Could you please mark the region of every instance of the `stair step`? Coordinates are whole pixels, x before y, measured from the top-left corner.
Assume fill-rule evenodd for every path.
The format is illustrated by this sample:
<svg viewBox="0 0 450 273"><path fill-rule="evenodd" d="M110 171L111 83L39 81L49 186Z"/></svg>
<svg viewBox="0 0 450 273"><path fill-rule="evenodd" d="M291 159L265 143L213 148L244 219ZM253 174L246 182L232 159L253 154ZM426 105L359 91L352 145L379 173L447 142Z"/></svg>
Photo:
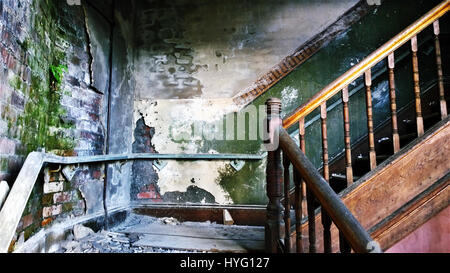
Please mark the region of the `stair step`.
<svg viewBox="0 0 450 273"><path fill-rule="evenodd" d="M440 112L434 112L423 116L422 118L423 118L424 125L427 125L427 127L431 127L429 126L430 122L432 124L437 123L440 119L441 115ZM406 123L408 131L409 130L415 130L416 126L416 121L414 118L413 120L409 119L402 120L403 123Z"/></svg>
<svg viewBox="0 0 450 273"><path fill-rule="evenodd" d="M408 142L416 138L417 138L417 133L415 132L411 133L405 134L400 135L400 142L402 146L405 141ZM378 140L378 144L382 146L392 146L392 137L390 136L388 137L384 137Z"/></svg>
<svg viewBox="0 0 450 273"><path fill-rule="evenodd" d="M376 158L377 162L386 160L386 159L390 157L392 155L383 154L381 155L376 155ZM356 158L357 161L369 161L369 157L367 156L361 156L361 155Z"/></svg>
<svg viewBox="0 0 450 273"><path fill-rule="evenodd" d="M347 178L345 174L339 173L332 173L330 179L334 179L344 181L346 182L347 180ZM353 176L353 180L355 181L359 180L360 177L358 176Z"/></svg>

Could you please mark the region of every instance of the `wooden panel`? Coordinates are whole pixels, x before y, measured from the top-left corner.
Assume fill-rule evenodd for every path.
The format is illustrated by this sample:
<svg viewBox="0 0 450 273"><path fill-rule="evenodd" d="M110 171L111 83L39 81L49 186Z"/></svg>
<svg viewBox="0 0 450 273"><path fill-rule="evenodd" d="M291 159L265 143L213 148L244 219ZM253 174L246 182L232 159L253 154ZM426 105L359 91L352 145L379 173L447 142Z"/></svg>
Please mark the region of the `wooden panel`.
<svg viewBox="0 0 450 273"><path fill-rule="evenodd" d="M450 202L450 186L449 188L450 180L448 178L439 185L425 194L420 199L404 208L402 208L390 219L377 228L372 234L373 239L377 241L383 250L389 249L392 246L418 228L442 210L449 206Z"/></svg>
<svg viewBox="0 0 450 273"><path fill-rule="evenodd" d="M15 183L12 188L0 212L0 253L5 253L9 250L10 243L13 238L16 229L33 188L44 162L44 157L42 153L32 152L27 157L22 168L19 173Z"/></svg>
<svg viewBox="0 0 450 273"><path fill-rule="evenodd" d="M438 124L421 138L412 142L390 160L380 165L341 194L343 202L360 222L364 228L369 229L390 215L448 173L450 169L450 127L450 122L447 118ZM320 215L316 215L316 247L322 248L321 236L322 232ZM333 251L339 250L338 239L338 232L334 224L331 229ZM302 225L303 235L308 229L307 222ZM307 237L303 241L303 246L308 246Z"/></svg>
<svg viewBox="0 0 450 273"><path fill-rule="evenodd" d="M260 226L264 226L266 219L266 206L222 206L194 205L166 204L162 205L152 204L144 205L133 205L133 212L140 214L156 217L173 217L181 221L195 221L200 222L209 221L221 224L223 220L223 210L227 209L234 221L234 225Z"/></svg>

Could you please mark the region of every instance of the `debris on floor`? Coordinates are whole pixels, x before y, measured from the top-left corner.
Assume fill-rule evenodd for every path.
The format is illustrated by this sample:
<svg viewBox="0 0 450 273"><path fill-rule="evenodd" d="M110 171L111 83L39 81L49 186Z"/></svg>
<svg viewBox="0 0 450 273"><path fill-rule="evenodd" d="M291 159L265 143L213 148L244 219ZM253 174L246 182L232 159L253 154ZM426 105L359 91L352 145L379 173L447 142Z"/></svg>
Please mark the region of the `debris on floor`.
<svg viewBox="0 0 450 273"><path fill-rule="evenodd" d="M207 221L199 223L195 222L181 222L172 217L158 218L131 213L124 221L109 230L101 230L97 232L83 225L74 226L73 233L68 236L66 240L60 243L60 247L52 249L52 252L61 253L194 253L217 252L245 252L257 250L263 246L264 234L262 227L250 227L228 226L221 225Z"/></svg>

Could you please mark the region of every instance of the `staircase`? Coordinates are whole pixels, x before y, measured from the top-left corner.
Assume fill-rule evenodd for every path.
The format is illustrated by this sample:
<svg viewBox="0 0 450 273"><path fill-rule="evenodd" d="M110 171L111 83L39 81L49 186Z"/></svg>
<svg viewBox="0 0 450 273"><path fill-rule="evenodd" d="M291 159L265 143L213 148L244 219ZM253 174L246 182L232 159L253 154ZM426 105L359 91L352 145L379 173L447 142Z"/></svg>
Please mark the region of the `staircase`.
<svg viewBox="0 0 450 273"><path fill-rule="evenodd" d="M448 188L450 172L449 119L447 112L449 101L448 84L443 75L441 52L441 44L448 45L448 36L440 37L439 19L450 9L450 1L444 1L315 95L284 119L281 127L277 129L277 122L281 123L278 110L281 106L281 101L272 98L267 102L269 124L271 140L279 136L280 148L269 152L267 188L269 197L267 233L269 233L268 248L276 252L340 252L344 253L364 251L376 248L381 251L386 250L444 209L450 204ZM391 117L378 128L374 128L372 98L372 69L385 59L387 64ZM414 101L401 109L397 109L395 81L395 50L410 44ZM329 162L327 124L327 101L340 92L342 97L345 153ZM350 118L357 118L349 115L349 86L359 78L363 79L365 87L367 123L367 136L352 144L350 136ZM434 55L437 80L426 90L422 90L419 82L418 47L417 35L429 27L433 29L434 41ZM322 176L317 173L313 176L312 165L305 156L305 118L316 109L320 110L322 137ZM324 197L331 194L318 191L316 187L326 188L330 186L339 194L339 198L348 211L346 215L333 212L331 206L340 206L339 201L332 205ZM356 219L358 225L370 235L352 233L345 229L345 222L350 215ZM299 148L285 131L297 123L299 130ZM292 164L295 189L290 189L290 168ZM373 240L365 248L355 249L361 241ZM270 230L278 230L279 234Z"/></svg>
<svg viewBox="0 0 450 273"><path fill-rule="evenodd" d="M450 8L450 0L441 3L315 95L282 120L280 116L282 104L280 100L273 98L267 101L267 133L265 145L268 151L267 162L267 195L269 199L265 215L255 208L237 209L230 214L240 215L248 222L264 222L266 228L256 227L209 227L201 231L195 226L180 226L168 228L159 224L128 227L117 232L122 234L108 233L104 236L118 236L120 240L131 241L125 237L138 234L143 237L135 241L137 247L158 247L170 245L172 249L199 251L258 252L264 247L266 252L342 252L379 252L387 250L431 218L449 206L450 159L450 118L447 111L450 99L448 79L443 76L441 45L449 46L450 37L440 35L439 20ZM7 252L25 206L42 167L49 163L62 165L99 163L147 159L186 160L261 160L261 156L237 155L188 155L150 154L110 155L86 157L64 158L38 153L30 153L0 213L0 252ZM386 60L389 85L390 115L380 126L374 128L372 98L372 68ZM396 50L405 45L410 48L414 100L401 109L397 109L395 81ZM344 153L330 161L328 152L327 103L336 94L341 94L343 111ZM349 113L349 87L353 82L363 79L366 99L367 135L352 144L350 135L350 120L355 117ZM427 29L432 31L434 40L434 53L436 80L423 91L420 86L418 60L418 35ZM322 154L323 166L318 170L305 155L306 144L305 119L315 111L320 112ZM217 214L220 218L223 208L212 208L198 213L202 218ZM295 125L299 128L299 144L287 131ZM106 223L113 212L107 211L105 206L104 218ZM187 247L193 240L197 242L195 246ZM291 173L295 187L291 188ZM185 215L192 214L188 209ZM164 236L164 242L158 242Z"/></svg>

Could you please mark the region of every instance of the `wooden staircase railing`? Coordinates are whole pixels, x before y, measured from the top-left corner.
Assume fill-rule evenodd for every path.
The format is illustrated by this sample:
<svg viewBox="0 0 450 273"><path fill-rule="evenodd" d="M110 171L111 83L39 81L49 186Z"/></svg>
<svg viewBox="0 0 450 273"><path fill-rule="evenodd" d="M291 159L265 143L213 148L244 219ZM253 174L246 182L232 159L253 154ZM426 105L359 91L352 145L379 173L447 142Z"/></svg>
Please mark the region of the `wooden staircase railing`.
<svg viewBox="0 0 450 273"><path fill-rule="evenodd" d="M340 231L340 252L351 252L350 246L355 251L367 251L366 246L361 245L371 238L360 230L359 224L350 213L340 214L330 210L330 200L325 200L324 196L332 192L319 192L313 187L325 187L322 183L328 184L330 178L328 154L327 127L327 101L339 92L342 92L343 117L344 125L344 139L347 187L354 182L350 133L350 116L348 108L349 97L348 86L363 75L365 86L370 170L374 170L377 166L377 158L375 146L371 89L372 83L371 68L387 58L393 148L394 154L400 150L400 140L397 123L397 114L394 71L395 63L394 52L407 42L411 44L412 67L417 134L418 138L424 134L419 77L417 35L429 26L433 25L435 45L436 69L438 82L440 113L442 119L447 118L447 105L445 97L439 36L439 18L446 14L450 8L450 0L442 2L419 19L316 94L308 101L300 106L283 120L280 124L281 128L274 131L275 124L271 125L272 130L271 134L279 135L279 144L283 152L284 180L282 184L280 151L269 152L267 171L267 188L269 199L267 227L269 231L267 240L268 250L275 251L276 247L275 242L284 237L284 250L290 252L290 237L283 234L290 234L290 203L294 206L296 216L297 252L303 252L301 245L301 227L302 201L306 196L309 228L309 252L315 252L314 198L317 198L321 206L324 243L324 252L331 252L330 231L331 222L335 223ZM323 177L321 177L305 156L305 118L320 106L320 113L322 137ZM276 114L281 106L281 102L276 99L271 99L267 102L269 123L279 118ZM293 144L295 143L285 131L298 122L300 147ZM290 164L294 165L295 202L290 201L290 193L289 169ZM285 227L282 233L273 233L275 226L282 222L278 215L282 210L280 203L282 199L284 206L284 221ZM349 227L345 227L346 221L355 221L355 229L362 233L355 234ZM341 206L337 200L333 200L333 205ZM284 183L284 197L281 191Z"/></svg>
<svg viewBox="0 0 450 273"><path fill-rule="evenodd" d="M290 184L289 168L291 164L294 168L294 176L296 188L296 205L301 203L301 179L305 182L308 189L308 197L310 201L313 195L320 202L322 209L322 216L326 215L326 219L322 221L324 225L329 227L333 221L353 250L361 253L379 251L371 237L347 208L329 185L325 178L321 176L314 166L300 149L295 142L281 125L281 101L275 98L267 100L267 116L268 132L270 141L267 145L268 149L267 168L267 194L269 198L269 203L267 209L266 240L267 252L277 252L281 249L286 252L291 252L290 231L290 210L288 189ZM296 215L297 251L301 253L301 208L295 206ZM331 252L331 236L328 228L324 232L325 252ZM311 238L314 233L310 231L310 252L315 252L315 241ZM284 202L285 206L283 211L280 200L283 195L282 188L287 197ZM308 208L310 216L315 217L314 210L310 211L309 201ZM281 160L281 152L283 152L283 160ZM284 244L279 240L283 238ZM284 174L282 165L284 165Z"/></svg>

